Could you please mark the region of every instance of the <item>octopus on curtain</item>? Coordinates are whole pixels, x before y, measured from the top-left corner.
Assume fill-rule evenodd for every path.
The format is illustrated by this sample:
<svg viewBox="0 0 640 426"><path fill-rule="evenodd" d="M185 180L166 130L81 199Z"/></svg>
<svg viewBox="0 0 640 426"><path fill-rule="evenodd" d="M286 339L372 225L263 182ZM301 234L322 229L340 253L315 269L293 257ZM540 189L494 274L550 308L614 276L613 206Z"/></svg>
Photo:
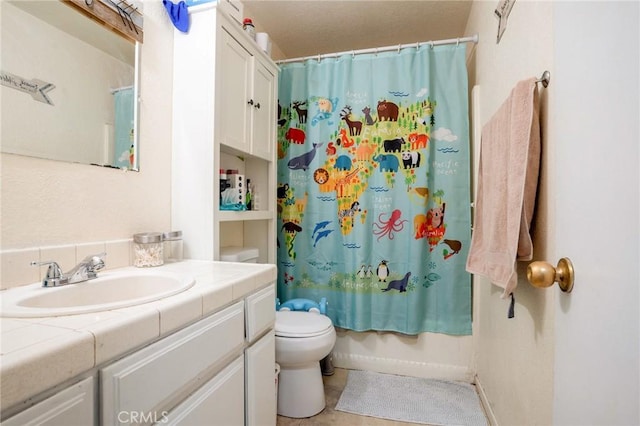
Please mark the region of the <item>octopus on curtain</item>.
<svg viewBox="0 0 640 426"><path fill-rule="evenodd" d="M379 215L378 220L379 223L374 222L373 225L379 229L373 231L374 235L378 236L378 242L383 236L387 235L390 240L394 240L394 232L398 232L402 231L407 220L400 220L402 212L396 208L391 214L387 220L382 220L383 213Z"/></svg>

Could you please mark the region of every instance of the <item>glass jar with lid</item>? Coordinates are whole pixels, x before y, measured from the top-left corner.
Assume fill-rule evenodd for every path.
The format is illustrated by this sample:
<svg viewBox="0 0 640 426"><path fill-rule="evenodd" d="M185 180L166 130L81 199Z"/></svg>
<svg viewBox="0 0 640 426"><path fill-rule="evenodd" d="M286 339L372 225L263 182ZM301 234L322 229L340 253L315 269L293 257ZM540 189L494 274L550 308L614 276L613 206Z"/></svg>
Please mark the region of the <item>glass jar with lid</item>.
<svg viewBox="0 0 640 426"><path fill-rule="evenodd" d="M162 234L164 245L164 258L166 262L177 262L183 260L183 252L182 231L173 231L169 232L166 232Z"/></svg>
<svg viewBox="0 0 640 426"><path fill-rule="evenodd" d="M150 232L148 233L141 233L133 235L134 260L133 265L137 267L150 267L164 265L163 238L162 233L156 232Z"/></svg>

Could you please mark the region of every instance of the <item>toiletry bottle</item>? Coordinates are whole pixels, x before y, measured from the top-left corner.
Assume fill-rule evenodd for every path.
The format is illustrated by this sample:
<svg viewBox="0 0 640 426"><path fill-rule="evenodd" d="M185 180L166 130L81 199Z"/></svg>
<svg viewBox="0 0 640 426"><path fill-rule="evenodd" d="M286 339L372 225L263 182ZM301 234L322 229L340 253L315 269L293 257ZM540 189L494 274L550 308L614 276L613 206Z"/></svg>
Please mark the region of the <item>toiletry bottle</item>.
<svg viewBox="0 0 640 426"><path fill-rule="evenodd" d="M225 169L220 169L219 172L220 179L219 186L219 202L221 207L223 204L222 197L223 199L223 193L224 193L226 189L230 187L229 181L227 177L227 174Z"/></svg>
<svg viewBox="0 0 640 426"><path fill-rule="evenodd" d="M254 26L251 18L244 18L243 23L243 30L247 32L252 39L255 40L256 34L255 28Z"/></svg>
<svg viewBox="0 0 640 426"><path fill-rule="evenodd" d="M252 203L252 209L256 211L260 209L259 202L259 193L257 192L255 184L253 184L251 189Z"/></svg>
<svg viewBox="0 0 640 426"><path fill-rule="evenodd" d="M252 197L253 191L253 186L250 179L246 179L246 192L245 196L246 206L246 210L250 211L254 209L252 204L253 200L253 195Z"/></svg>

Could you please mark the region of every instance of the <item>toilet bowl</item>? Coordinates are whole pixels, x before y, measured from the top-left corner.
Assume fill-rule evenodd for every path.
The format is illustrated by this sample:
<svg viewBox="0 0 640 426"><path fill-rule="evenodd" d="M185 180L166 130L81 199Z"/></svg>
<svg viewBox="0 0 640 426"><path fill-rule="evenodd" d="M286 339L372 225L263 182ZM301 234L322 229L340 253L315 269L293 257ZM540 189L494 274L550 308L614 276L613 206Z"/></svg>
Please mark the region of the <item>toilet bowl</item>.
<svg viewBox="0 0 640 426"><path fill-rule="evenodd" d="M330 353L336 341L336 332L330 318L315 312L297 311L276 311L275 332L276 361L281 367L279 376L277 414L283 416L297 418L311 417L324 409L325 405L324 389L319 361Z"/></svg>

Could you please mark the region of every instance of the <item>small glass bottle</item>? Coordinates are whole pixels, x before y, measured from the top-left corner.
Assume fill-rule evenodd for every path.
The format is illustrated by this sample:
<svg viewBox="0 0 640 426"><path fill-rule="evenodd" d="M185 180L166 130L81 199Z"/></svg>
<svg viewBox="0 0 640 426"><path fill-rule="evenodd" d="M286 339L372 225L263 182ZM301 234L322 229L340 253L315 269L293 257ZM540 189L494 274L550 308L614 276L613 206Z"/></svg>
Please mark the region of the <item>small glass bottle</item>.
<svg viewBox="0 0 640 426"><path fill-rule="evenodd" d="M256 36L256 32L251 18L244 18L243 23L243 30L247 32L252 39L255 40Z"/></svg>
<svg viewBox="0 0 640 426"><path fill-rule="evenodd" d="M133 265L137 267L148 267L164 265L163 242L162 233L154 233L145 233L135 234L133 237L134 259Z"/></svg>

